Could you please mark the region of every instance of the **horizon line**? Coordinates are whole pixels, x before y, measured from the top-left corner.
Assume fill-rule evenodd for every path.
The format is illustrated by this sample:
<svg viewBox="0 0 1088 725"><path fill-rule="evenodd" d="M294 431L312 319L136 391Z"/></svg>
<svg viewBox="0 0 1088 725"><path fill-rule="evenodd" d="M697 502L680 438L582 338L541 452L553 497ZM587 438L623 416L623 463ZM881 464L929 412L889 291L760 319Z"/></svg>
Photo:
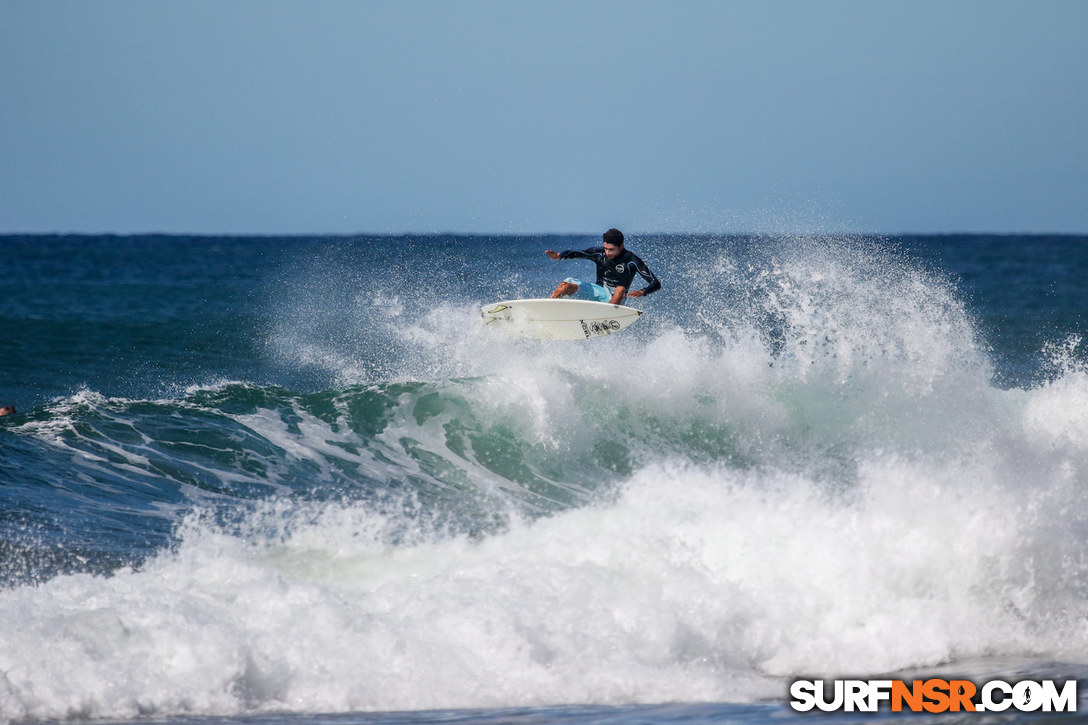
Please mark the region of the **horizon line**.
<svg viewBox="0 0 1088 725"><path fill-rule="evenodd" d="M144 237L231 238L338 238L483 237L574 237L598 236L601 232L512 232L466 231L342 232L202 232L150 231L128 232L106 231L0 231L0 237L112 237L121 238ZM859 231L779 230L775 231L739 231L721 232L699 231L624 231L625 236L661 237L678 236L723 237L784 237L795 236L904 237L981 236L1088 236L1088 231L930 231L926 232L910 231L891 232Z"/></svg>

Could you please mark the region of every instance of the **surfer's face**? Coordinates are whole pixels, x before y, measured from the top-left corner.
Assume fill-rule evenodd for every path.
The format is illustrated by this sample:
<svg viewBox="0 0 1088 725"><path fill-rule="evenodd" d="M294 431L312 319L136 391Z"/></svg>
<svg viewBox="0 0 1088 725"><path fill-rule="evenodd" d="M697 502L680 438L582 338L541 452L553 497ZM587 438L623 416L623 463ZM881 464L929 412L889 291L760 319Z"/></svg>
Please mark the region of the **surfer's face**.
<svg viewBox="0 0 1088 725"><path fill-rule="evenodd" d="M623 245L614 245L605 243L603 247L607 258L611 260L616 258L623 252Z"/></svg>

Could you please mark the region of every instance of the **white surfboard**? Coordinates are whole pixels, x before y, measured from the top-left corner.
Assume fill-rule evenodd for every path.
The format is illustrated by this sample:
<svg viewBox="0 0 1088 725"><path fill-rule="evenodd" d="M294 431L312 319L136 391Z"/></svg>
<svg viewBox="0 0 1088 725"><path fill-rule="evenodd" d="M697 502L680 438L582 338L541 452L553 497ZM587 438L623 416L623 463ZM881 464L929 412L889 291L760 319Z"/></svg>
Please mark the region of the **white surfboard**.
<svg viewBox="0 0 1088 725"><path fill-rule="evenodd" d="M502 301L483 306L482 313L485 325L510 335L546 339L577 340L604 336L622 330L637 320L643 312L635 308L593 301L560 298L556 299L530 299Z"/></svg>

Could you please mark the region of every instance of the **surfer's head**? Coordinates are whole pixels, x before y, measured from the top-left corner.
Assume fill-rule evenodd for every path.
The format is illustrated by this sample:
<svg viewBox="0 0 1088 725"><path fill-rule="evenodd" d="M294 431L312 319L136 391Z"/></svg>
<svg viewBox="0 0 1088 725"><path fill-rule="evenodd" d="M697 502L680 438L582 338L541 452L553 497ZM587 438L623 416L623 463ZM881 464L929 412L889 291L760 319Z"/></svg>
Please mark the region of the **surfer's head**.
<svg viewBox="0 0 1088 725"><path fill-rule="evenodd" d="M603 243L606 256L610 259L613 259L624 251L624 235L619 229L611 228L602 235Z"/></svg>

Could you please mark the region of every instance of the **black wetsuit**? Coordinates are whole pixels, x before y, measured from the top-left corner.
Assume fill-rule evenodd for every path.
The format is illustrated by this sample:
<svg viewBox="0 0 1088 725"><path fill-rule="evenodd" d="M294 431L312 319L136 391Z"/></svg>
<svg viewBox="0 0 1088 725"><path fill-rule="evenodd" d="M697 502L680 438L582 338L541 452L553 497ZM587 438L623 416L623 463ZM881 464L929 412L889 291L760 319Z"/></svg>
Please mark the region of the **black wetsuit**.
<svg viewBox="0 0 1088 725"><path fill-rule="evenodd" d="M637 272L648 284L643 291L646 295L661 289L661 284L657 277L639 257L626 249L616 258L611 260L607 258L603 246L582 251L566 250L560 253L560 258L565 259L583 258L592 260L597 266L596 284L611 288L622 286L630 293L632 280Z"/></svg>

